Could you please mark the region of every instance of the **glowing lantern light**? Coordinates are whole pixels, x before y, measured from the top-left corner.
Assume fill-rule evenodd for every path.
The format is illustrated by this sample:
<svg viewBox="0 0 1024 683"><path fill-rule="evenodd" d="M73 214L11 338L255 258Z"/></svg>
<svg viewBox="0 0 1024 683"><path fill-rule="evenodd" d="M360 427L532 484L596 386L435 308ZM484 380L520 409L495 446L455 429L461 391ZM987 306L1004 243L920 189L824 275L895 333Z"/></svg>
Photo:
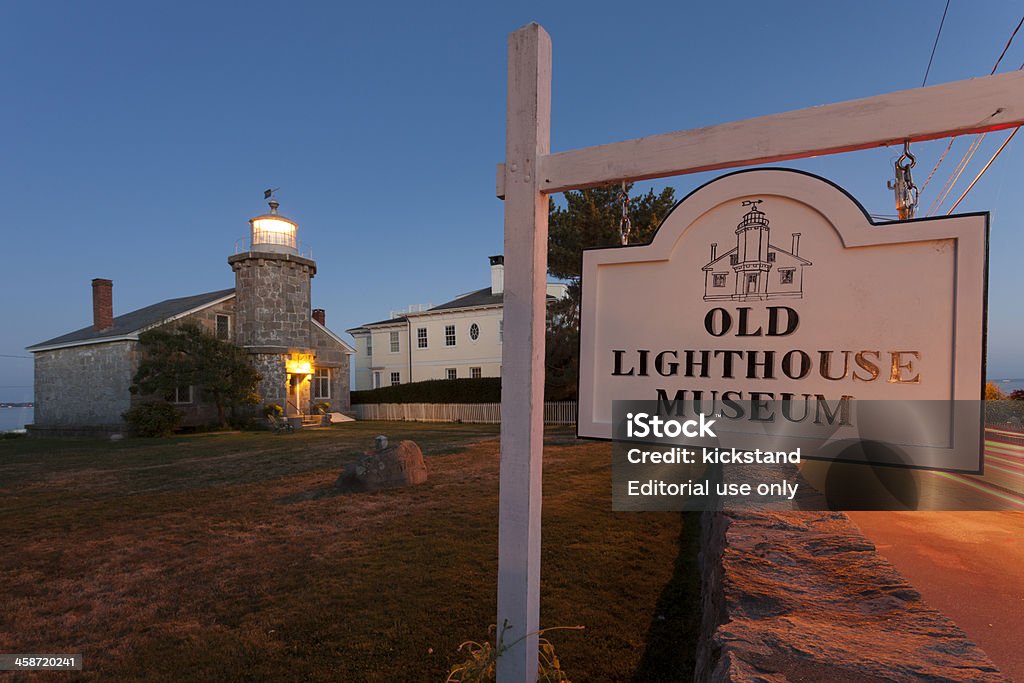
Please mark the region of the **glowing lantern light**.
<svg viewBox="0 0 1024 683"><path fill-rule="evenodd" d="M297 224L277 213L279 204L274 198L268 202L271 212L250 219L251 229L251 241L253 250L293 253L296 253L297 243L296 236Z"/></svg>

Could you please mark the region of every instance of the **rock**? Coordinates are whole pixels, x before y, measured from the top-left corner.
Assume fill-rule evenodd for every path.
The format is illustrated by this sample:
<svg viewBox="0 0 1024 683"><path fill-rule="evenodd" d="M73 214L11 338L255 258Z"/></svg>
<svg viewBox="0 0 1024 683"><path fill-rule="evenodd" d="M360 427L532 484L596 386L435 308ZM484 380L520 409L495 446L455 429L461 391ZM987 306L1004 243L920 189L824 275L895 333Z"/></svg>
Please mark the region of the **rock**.
<svg viewBox="0 0 1024 683"><path fill-rule="evenodd" d="M354 462L346 466L336 481L334 486L344 492L373 491L383 489L424 483L427 479L427 471L422 452L418 445L410 440L404 440L387 448L368 452Z"/></svg>

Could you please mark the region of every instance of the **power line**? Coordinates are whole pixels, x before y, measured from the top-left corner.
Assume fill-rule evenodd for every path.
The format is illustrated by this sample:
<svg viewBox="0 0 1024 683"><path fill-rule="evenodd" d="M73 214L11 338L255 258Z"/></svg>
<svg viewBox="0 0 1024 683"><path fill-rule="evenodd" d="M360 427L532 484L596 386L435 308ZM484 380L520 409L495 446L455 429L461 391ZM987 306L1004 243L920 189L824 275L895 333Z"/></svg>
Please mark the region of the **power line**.
<svg viewBox="0 0 1024 683"><path fill-rule="evenodd" d="M5 358L28 359L32 359L32 356L15 355L7 354L0 354L0 358Z"/></svg>
<svg viewBox="0 0 1024 683"><path fill-rule="evenodd" d="M1018 126L1010 134L985 165L960 197L947 213L947 215L951 214L967 195L988 169L991 165L1020 129Z"/></svg>
<svg viewBox="0 0 1024 683"><path fill-rule="evenodd" d="M945 6L935 39L933 45L924 77L922 83L922 87L924 87L927 81L935 54L946 16L949 8L950 0L946 0Z"/></svg>
<svg viewBox="0 0 1024 683"><path fill-rule="evenodd" d="M1018 31L1024 23L1024 17L1023 15L1020 21L1012 33L999 57L996 62L990 74L990 75L994 74L1000 63L1005 55Z"/></svg>
<svg viewBox="0 0 1024 683"><path fill-rule="evenodd" d="M937 203L933 202L927 215L931 215L933 210L937 210L945 200L959 176L975 153L986 133L980 133L976 138L958 165L959 172L954 172L955 178L945 184L940 192L942 198ZM1024 24L1024 15L1012 32L989 74L994 75L998 67L1020 29ZM956 136L952 136L949 141L946 148L940 156L921 189L918 195L922 194L937 171L955 141ZM937 45L938 35L935 40ZM1024 64L1019 68L1024 69Z"/></svg>

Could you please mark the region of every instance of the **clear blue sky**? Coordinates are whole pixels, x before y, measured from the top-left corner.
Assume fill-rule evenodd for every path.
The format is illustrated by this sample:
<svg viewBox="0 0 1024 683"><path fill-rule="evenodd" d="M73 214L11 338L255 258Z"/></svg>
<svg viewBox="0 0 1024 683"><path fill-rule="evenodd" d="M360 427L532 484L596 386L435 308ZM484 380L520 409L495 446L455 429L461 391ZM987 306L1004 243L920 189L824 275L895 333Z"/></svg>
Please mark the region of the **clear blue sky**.
<svg viewBox="0 0 1024 683"><path fill-rule="evenodd" d="M90 278L113 278L116 315L167 298L233 286L226 259L247 230L247 219L263 211L262 189L281 186L282 211L300 223L300 240L312 247L320 269L313 283L313 306L327 308L328 325L340 331L412 303L438 303L488 283L487 256L502 249L502 204L494 196L494 165L503 158L507 33L534 19L546 27L554 42L553 148L557 151L920 86L944 2L604 3L592 2L416 3L8 2L0 7L0 126L0 193L4 205L0 354L25 355L23 347L91 323ZM989 364L991 377L1024 377L1020 260L1024 245L1019 196L1024 172L1023 137L1014 140L961 208L992 211ZM987 74L1020 17L1020 3L952 1L929 80L933 84ZM891 192L885 188L896 150L876 150L792 163L847 187L873 213L894 213ZM0 358L0 400L30 400L31 361ZM923 200L927 206L970 142L959 139ZM919 186L946 143L919 144ZM953 197L1002 141L1003 133L987 138ZM681 196L711 177L704 174L664 180ZM1024 61L1024 29L999 69L1014 70Z"/></svg>

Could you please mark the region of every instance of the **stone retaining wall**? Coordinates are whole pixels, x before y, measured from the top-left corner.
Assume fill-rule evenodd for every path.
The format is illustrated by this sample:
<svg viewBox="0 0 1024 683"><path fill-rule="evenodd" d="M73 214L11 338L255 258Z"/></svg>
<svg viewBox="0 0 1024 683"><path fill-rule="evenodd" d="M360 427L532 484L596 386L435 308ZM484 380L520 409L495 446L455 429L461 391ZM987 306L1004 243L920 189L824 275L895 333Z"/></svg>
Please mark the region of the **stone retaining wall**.
<svg viewBox="0 0 1024 683"><path fill-rule="evenodd" d="M702 574L702 639L698 646L695 680L699 683L781 683L801 681L871 683L885 681L965 681L988 683L1008 681L982 651L949 619L927 605L913 588L842 513L806 512L798 513L703 513L700 566Z"/></svg>

